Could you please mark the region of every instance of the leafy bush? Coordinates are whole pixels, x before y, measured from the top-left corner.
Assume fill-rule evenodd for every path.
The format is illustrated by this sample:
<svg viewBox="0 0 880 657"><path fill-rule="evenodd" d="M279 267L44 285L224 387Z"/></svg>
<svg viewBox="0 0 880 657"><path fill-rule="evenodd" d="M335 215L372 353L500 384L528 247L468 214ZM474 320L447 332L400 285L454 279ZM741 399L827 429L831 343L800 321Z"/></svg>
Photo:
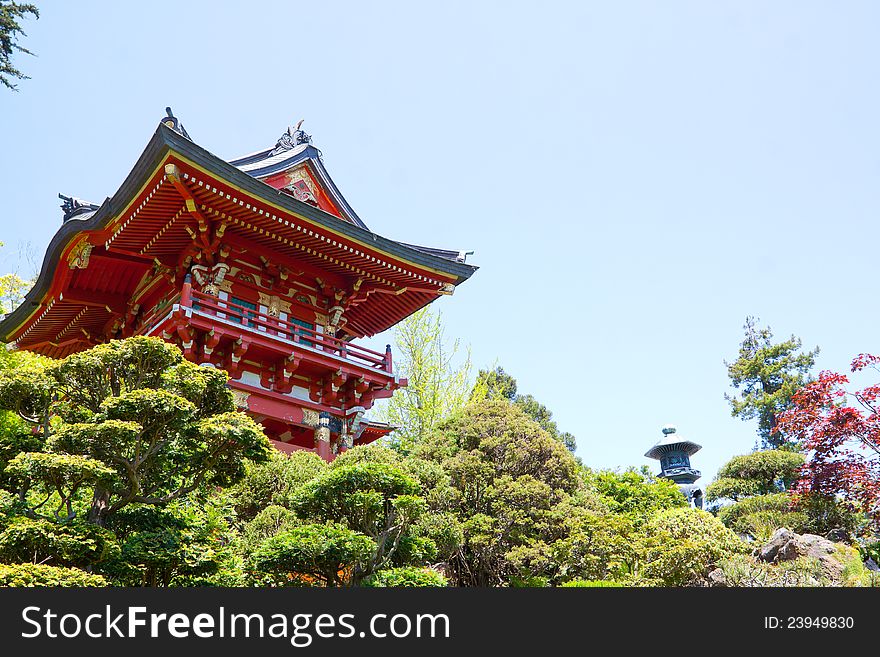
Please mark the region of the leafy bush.
<svg viewBox="0 0 880 657"><path fill-rule="evenodd" d="M247 463L245 478L231 489L231 493L235 510L239 517L246 520L252 519L262 510L269 506L274 505L290 508L297 490L304 484L323 472L329 466L316 454L311 452L297 451L287 455L274 451L267 462L261 463Z"/></svg>
<svg viewBox="0 0 880 657"><path fill-rule="evenodd" d="M748 546L711 514L694 508L676 508L659 513L647 526L648 537L645 541L644 562L641 575L645 583L654 583L664 586L683 586L697 583L704 578L716 563L727 556L748 551Z"/></svg>
<svg viewBox="0 0 880 657"><path fill-rule="evenodd" d="M728 527L738 534L750 536L760 541L767 541L775 530L781 527L785 527L797 533L805 533L810 522L805 512L795 510L793 497L786 493L775 493L746 498L718 510L718 518Z"/></svg>
<svg viewBox="0 0 880 657"><path fill-rule="evenodd" d="M229 509L222 504L222 497L206 503L197 499L177 501L163 508L143 506L125 508L111 517L110 527L117 534L122 550L120 558L102 567L102 571L113 578L115 583L130 586L177 586L201 584L205 578L218 572L229 556L229 529L225 516Z"/></svg>
<svg viewBox="0 0 880 657"><path fill-rule="evenodd" d="M51 565L66 566L84 566L96 564L118 556L120 550L113 533L98 526L79 523L75 524L62 524L43 519L32 519L24 517L19 517L11 521L0 534L0 561L14 563L27 561L41 563L52 561Z"/></svg>
<svg viewBox="0 0 880 657"><path fill-rule="evenodd" d="M603 580L572 580L559 585L562 588L604 588L623 587L626 585L618 581Z"/></svg>
<svg viewBox="0 0 880 657"><path fill-rule="evenodd" d="M369 537L339 525L330 524L324 525L310 524L289 529L267 539L255 550L251 558L250 567L254 570L274 576L275 585L307 585L315 580L327 586L350 583L353 569L367 562L375 551L375 544Z"/></svg>
<svg viewBox="0 0 880 657"><path fill-rule="evenodd" d="M0 587L104 587L108 585L103 576L91 574L75 568L58 567L39 564L31 564L0 564Z"/></svg>
<svg viewBox="0 0 880 657"><path fill-rule="evenodd" d="M784 450L772 449L733 457L720 469L716 478L706 489L707 500L711 502L726 499L737 501L754 496L770 495L784 492L790 489L798 478L805 459L802 453Z"/></svg>
<svg viewBox="0 0 880 657"><path fill-rule="evenodd" d="M718 478L723 479L727 478L751 481L758 484L758 494L767 494L789 489L799 477L800 469L805 464L805 456L799 452L784 450L772 449L736 456L726 463L718 472Z"/></svg>
<svg viewBox="0 0 880 657"><path fill-rule="evenodd" d="M294 512L282 506L272 505L262 510L249 522L241 529L239 549L246 558L265 540L283 531L293 528L303 523Z"/></svg>
<svg viewBox="0 0 880 657"><path fill-rule="evenodd" d="M745 554L735 554L722 559L718 564L723 574L727 586L734 587L792 587L819 586L828 583L824 576L822 568L818 560L805 557L773 564L759 561Z"/></svg>
<svg viewBox="0 0 880 657"><path fill-rule="evenodd" d="M646 473L631 469L623 472L616 472L608 470L598 471L585 471L585 482L596 490L607 507L613 514L626 515L638 526L650 518L658 511L673 508L687 506L687 500L673 481L663 478L655 478Z"/></svg>
<svg viewBox="0 0 880 657"><path fill-rule="evenodd" d="M429 568L401 567L379 571L365 580L362 586L371 587L444 587L448 585L447 578L440 573Z"/></svg>

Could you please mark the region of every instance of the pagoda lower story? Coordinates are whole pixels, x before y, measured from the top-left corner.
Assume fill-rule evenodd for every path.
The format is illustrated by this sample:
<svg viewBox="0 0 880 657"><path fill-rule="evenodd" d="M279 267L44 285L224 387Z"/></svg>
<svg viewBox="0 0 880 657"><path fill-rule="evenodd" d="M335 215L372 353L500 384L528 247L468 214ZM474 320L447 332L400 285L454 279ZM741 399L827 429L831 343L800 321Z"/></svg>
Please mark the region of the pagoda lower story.
<svg viewBox="0 0 880 657"><path fill-rule="evenodd" d="M0 338L18 347L58 358L106 341L138 335L159 336L180 346L186 358L202 366L226 369L238 407L257 419L280 451L311 450L327 460L357 444L367 444L389 433L393 427L366 419L372 405L408 383L395 373L390 346L382 353L359 345L355 340L384 331L440 296L449 294L475 271L462 252L415 246L386 239L370 231L346 202L328 174L308 134L290 128L273 147L227 163L195 144L169 110L138 162L116 194L99 206L64 196L64 221L49 246L39 278L21 306L0 321Z"/></svg>

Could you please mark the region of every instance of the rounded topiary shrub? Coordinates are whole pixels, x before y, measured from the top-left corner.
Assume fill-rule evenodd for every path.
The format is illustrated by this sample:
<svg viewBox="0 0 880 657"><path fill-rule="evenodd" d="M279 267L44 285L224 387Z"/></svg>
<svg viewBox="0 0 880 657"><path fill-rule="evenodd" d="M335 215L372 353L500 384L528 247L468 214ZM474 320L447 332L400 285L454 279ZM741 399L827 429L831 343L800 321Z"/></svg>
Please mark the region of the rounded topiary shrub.
<svg viewBox="0 0 880 657"><path fill-rule="evenodd" d="M572 580L559 585L561 588L609 588L624 587L624 583L608 580Z"/></svg>
<svg viewBox="0 0 880 657"><path fill-rule="evenodd" d="M379 571L363 582L365 587L445 587L448 583L446 578L440 573L429 568L407 567L400 567Z"/></svg>
<svg viewBox="0 0 880 657"><path fill-rule="evenodd" d="M109 585L103 576L91 574L76 568L59 567L37 564L24 563L22 564L0 564L0 587L104 587Z"/></svg>

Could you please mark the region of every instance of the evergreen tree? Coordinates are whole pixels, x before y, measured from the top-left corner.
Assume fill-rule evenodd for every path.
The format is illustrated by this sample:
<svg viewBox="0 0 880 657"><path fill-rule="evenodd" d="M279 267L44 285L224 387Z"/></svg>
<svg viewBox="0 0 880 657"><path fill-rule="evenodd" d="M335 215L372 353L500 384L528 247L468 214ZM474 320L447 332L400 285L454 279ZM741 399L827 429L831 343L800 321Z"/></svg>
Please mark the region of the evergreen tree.
<svg viewBox="0 0 880 657"><path fill-rule="evenodd" d="M0 83L14 91L18 89L11 79L29 79L12 64L11 58L15 51L31 54L28 50L18 44L17 39L18 35L26 36L19 23L28 13L39 19L39 12L36 6L30 3L21 4L8 0L0 0Z"/></svg>
<svg viewBox="0 0 880 657"><path fill-rule="evenodd" d="M757 318L748 316L744 326L745 336L740 346L738 358L733 363L725 361L733 388L742 392L724 397L731 403L732 416L745 420L758 419L758 433L765 448L794 447L794 440L778 430L778 414L792 407L792 396L810 380L809 375L819 351L818 347L810 351L801 352L801 339L793 335L787 340L775 344L770 327L759 328Z"/></svg>
<svg viewBox="0 0 880 657"><path fill-rule="evenodd" d="M562 443L573 453L576 449L576 439L574 435L568 432L561 432L557 424L552 418L552 412L530 394L518 394L518 387L516 379L504 371L503 367L497 366L491 370L480 370L470 398L475 401L480 399L503 400L515 405L525 412L530 418L536 422L555 439Z"/></svg>

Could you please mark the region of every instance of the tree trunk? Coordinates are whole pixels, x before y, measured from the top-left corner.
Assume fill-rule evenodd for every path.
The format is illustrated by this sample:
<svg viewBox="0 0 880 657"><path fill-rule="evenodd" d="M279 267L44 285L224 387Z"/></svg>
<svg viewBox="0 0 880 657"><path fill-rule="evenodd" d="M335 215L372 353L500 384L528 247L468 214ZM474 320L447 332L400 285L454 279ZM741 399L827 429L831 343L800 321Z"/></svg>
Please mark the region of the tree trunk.
<svg viewBox="0 0 880 657"><path fill-rule="evenodd" d="M93 497L87 520L89 523L104 527L105 526L109 509L110 492L100 486L96 486Z"/></svg>

